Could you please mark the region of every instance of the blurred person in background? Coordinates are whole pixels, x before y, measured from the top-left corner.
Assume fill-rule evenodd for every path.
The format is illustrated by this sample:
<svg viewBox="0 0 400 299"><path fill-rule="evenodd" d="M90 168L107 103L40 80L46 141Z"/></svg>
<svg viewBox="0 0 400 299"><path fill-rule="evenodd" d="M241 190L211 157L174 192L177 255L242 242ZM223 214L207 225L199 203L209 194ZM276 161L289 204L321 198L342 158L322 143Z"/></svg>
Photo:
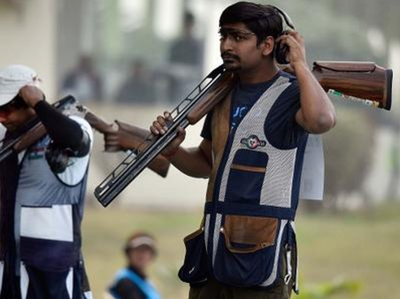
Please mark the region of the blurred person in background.
<svg viewBox="0 0 400 299"><path fill-rule="evenodd" d="M79 59L77 64L74 69L67 73L62 83L61 92L63 94L70 94L77 98L80 102L95 101L99 101L103 100L103 87L102 80L95 67L94 62L92 57L88 55L82 55Z"/></svg>
<svg viewBox="0 0 400 299"><path fill-rule="evenodd" d="M129 104L140 103L147 104L154 103L155 99L155 95L154 88L152 85L152 80L148 70L144 61L138 59L132 62L129 74L125 81L121 86L117 93L116 100L119 103L125 103Z"/></svg>
<svg viewBox="0 0 400 299"><path fill-rule="evenodd" d="M186 252L184 263L179 272L180 279L190 284L189 299L290 299L292 290L297 291L297 247L294 221L298 204L303 159L309 133L320 134L329 131L336 123L335 109L327 95L311 72L307 64L303 37L296 30L284 31L284 21L288 26L291 22L287 15L277 7L246 2L238 2L224 9L219 21L220 52L225 68L236 75L235 85L229 95L218 103L206 117L201 135L203 139L198 147L186 148L179 146L185 138L185 130L180 128L176 138L162 153L179 170L189 176L209 179L203 220L200 228L185 238ZM150 129L154 135L163 135L168 129L167 121L173 121L170 113L166 112L156 118ZM275 60L277 52L289 60L295 76L280 70Z"/></svg>
<svg viewBox="0 0 400 299"><path fill-rule="evenodd" d="M68 117L55 109L45 100L45 95L38 86L39 80L37 73L31 68L21 65L12 65L0 70L0 113L2 148L17 137L30 121L37 118L48 132L34 141L19 153L14 151L0 162L0 262L0 299L91 299L91 294L85 272L81 250L81 235L80 226L82 219L90 153L93 135L90 125L83 118L72 116ZM32 131L23 134L28 137L32 136Z"/></svg>
<svg viewBox="0 0 400 299"><path fill-rule="evenodd" d="M399 196L400 170L400 125L395 126L395 134L390 147L390 153L388 154L389 160L389 175L390 177L386 193L386 198L392 201L398 200Z"/></svg>
<svg viewBox="0 0 400 299"><path fill-rule="evenodd" d="M191 12L187 11L184 13L183 28L183 35L174 41L171 46L169 51L168 68L166 71L169 75L169 87L168 98L170 102L176 102L180 100L197 85L202 75L203 53L203 41L195 37L193 31L195 23L195 17Z"/></svg>
<svg viewBox="0 0 400 299"><path fill-rule="evenodd" d="M124 250L127 262L127 266L118 272L114 282L109 289L109 293L116 299L159 299L161 298L154 286L150 282L148 278L148 268L154 260L157 254L157 249L156 240L149 234L143 232L139 232L132 235L127 241Z"/></svg>

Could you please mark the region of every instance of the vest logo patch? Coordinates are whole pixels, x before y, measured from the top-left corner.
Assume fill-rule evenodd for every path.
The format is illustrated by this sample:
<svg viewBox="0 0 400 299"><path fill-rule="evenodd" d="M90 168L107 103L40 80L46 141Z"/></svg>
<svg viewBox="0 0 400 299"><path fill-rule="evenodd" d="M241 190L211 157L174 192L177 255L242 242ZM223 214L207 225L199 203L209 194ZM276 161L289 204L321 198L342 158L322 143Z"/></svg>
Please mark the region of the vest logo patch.
<svg viewBox="0 0 400 299"><path fill-rule="evenodd" d="M46 149L50 139L47 137L41 140L33 146L31 148L29 151L28 156L28 160L33 160L42 159L44 158Z"/></svg>
<svg viewBox="0 0 400 299"><path fill-rule="evenodd" d="M37 146L32 148L28 156L28 159L31 160L42 159L44 156L44 152L45 154L46 147L41 146Z"/></svg>
<svg viewBox="0 0 400 299"><path fill-rule="evenodd" d="M252 135L247 138L245 138L241 139L240 143L244 145L249 149L255 149L258 147L265 147L266 145L266 141L262 140L259 139L258 136L254 135Z"/></svg>

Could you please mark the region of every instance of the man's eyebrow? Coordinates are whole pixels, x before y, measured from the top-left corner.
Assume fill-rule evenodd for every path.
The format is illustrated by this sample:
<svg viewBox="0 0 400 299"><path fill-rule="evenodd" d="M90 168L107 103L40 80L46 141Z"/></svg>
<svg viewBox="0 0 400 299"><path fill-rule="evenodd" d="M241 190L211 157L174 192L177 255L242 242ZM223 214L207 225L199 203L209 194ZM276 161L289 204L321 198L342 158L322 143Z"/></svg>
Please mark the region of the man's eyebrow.
<svg viewBox="0 0 400 299"><path fill-rule="evenodd" d="M240 30L235 28L229 27L220 27L219 31L240 31Z"/></svg>
<svg viewBox="0 0 400 299"><path fill-rule="evenodd" d="M242 34L250 34L254 35L256 33L247 30L245 29L241 29L229 27L220 27L219 31L218 31L219 33L226 32L232 32Z"/></svg>

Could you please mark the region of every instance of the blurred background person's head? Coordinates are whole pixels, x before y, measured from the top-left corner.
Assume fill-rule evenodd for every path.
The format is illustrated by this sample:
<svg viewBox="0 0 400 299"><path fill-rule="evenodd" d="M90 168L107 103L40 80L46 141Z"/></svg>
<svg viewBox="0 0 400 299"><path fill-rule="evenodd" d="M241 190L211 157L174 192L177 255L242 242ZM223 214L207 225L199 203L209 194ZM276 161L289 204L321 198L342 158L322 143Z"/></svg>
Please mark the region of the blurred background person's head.
<svg viewBox="0 0 400 299"><path fill-rule="evenodd" d="M102 80L100 75L97 71L96 65L94 59L91 55L87 54L81 54L78 59L75 66L66 74L62 81L62 89L61 94L70 94L76 97L79 101L83 102L94 101L101 101L103 96L102 92L103 86Z"/></svg>
<svg viewBox="0 0 400 299"><path fill-rule="evenodd" d="M33 108L29 107L21 95L21 89L28 85L39 87L40 80L35 70L23 65L10 65L0 69L0 122L8 131L15 131L23 126L36 115Z"/></svg>
<svg viewBox="0 0 400 299"><path fill-rule="evenodd" d="M127 241L124 249L129 267L132 268L140 274L145 275L149 266L154 260L157 254L157 246L156 241L153 236L147 233L141 232L137 232L132 235Z"/></svg>

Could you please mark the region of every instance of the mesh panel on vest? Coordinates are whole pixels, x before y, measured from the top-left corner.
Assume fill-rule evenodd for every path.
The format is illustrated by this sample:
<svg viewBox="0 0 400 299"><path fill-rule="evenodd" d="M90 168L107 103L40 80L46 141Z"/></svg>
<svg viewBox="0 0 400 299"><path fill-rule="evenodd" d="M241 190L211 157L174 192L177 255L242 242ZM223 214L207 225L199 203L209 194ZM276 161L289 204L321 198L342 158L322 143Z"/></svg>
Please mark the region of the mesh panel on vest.
<svg viewBox="0 0 400 299"><path fill-rule="evenodd" d="M246 149L246 145L242 144L240 140L248 138L250 134L258 136L262 140L266 142L265 146L257 148L257 151L264 152L268 155L269 159L261 193L260 204L286 208L290 208L291 202L291 195L296 154L296 149L288 150L283 150L275 148L269 143L265 134L264 126L266 117L274 104L279 97L290 85L289 79L281 76L261 97L250 110L239 125L236 131L229 156L222 175L219 197L219 201L224 202L226 199L226 194L230 169L236 152L240 149Z"/></svg>

